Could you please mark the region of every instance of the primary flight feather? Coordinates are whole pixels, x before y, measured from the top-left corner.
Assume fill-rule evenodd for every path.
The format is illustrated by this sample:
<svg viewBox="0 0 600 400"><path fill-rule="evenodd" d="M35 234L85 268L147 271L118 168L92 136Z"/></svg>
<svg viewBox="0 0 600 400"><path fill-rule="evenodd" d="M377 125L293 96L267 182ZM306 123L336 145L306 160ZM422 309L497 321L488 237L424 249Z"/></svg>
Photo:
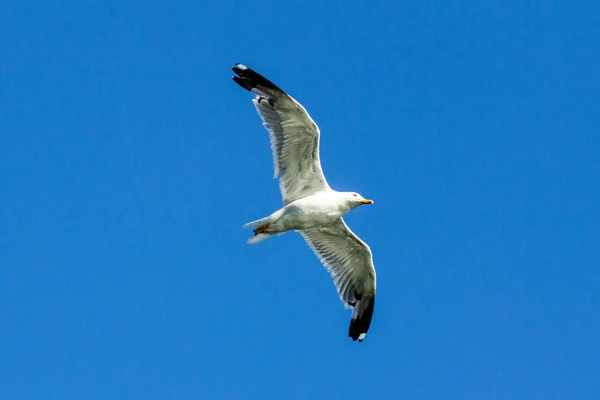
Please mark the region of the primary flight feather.
<svg viewBox="0 0 600 400"><path fill-rule="evenodd" d="M348 228L342 217L351 210L361 205L374 203L355 192L339 192L330 188L322 171L319 154L320 131L303 106L266 78L238 62L233 68L235 82L255 95L253 102L270 136L274 164L275 176L279 178L284 207L264 218L248 223L244 227L253 228L254 236L249 239L249 243L253 244L293 229L299 232L332 276L342 302L353 310L348 334L353 340L363 341L371 323L374 308L376 287L376 276L370 248Z"/></svg>

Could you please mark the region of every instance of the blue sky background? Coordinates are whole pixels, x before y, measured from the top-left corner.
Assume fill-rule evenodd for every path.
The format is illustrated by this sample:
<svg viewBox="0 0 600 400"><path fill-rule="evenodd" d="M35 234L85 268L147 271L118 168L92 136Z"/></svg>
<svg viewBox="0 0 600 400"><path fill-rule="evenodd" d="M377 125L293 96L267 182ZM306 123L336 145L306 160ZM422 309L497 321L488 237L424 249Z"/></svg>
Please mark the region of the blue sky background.
<svg viewBox="0 0 600 400"><path fill-rule="evenodd" d="M0 399L299 399L303 398L510 399L600 399L600 112L599 4L592 2L275 2L40 2L6 1L0 7ZM246 92L232 82L230 66L239 61L261 72L303 103L322 130L322 165L333 188L358 191L376 203L351 213L346 222L372 247L378 275L377 307L369 335L361 345L346 338L350 312L345 311L325 270L296 232L249 247L242 224L269 214L281 205L277 182L273 180L268 138Z"/></svg>

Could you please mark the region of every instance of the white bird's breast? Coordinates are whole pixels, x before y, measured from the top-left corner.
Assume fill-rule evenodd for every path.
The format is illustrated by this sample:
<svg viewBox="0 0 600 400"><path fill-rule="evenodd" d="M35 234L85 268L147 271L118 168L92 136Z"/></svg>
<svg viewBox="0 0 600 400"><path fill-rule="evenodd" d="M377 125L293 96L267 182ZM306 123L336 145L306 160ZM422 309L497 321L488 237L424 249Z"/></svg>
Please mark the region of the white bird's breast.
<svg viewBox="0 0 600 400"><path fill-rule="evenodd" d="M347 211L342 207L340 203L326 194L315 194L295 201L284 207L284 212L280 220L284 229L290 230L295 229L307 229L312 228L333 222L344 215Z"/></svg>

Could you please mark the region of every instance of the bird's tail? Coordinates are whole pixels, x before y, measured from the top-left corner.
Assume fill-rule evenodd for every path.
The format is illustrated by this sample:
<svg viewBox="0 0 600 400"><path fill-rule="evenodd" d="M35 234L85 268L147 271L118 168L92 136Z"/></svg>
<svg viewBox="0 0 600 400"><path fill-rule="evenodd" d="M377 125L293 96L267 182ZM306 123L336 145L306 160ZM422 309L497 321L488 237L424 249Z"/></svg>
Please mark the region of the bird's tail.
<svg viewBox="0 0 600 400"><path fill-rule="evenodd" d="M243 228L252 228L254 229L269 223L270 216L268 217L262 218L245 224L244 223Z"/></svg>
<svg viewBox="0 0 600 400"><path fill-rule="evenodd" d="M276 233L269 233L265 231L271 224L272 216L262 218L258 220L250 222L242 226L245 228L252 228L254 232L254 236L248 239L248 244L255 244L267 239L274 235Z"/></svg>
<svg viewBox="0 0 600 400"><path fill-rule="evenodd" d="M352 317L349 328L349 335L354 341L358 340L360 342L364 339L370 326L374 310L375 298L374 293L373 296L363 297L354 308Z"/></svg>
<svg viewBox="0 0 600 400"><path fill-rule="evenodd" d="M247 244L256 244L269 238L273 236L274 236L274 234L264 233L259 233L261 234L256 234L256 235L249 238L247 242L249 243Z"/></svg>

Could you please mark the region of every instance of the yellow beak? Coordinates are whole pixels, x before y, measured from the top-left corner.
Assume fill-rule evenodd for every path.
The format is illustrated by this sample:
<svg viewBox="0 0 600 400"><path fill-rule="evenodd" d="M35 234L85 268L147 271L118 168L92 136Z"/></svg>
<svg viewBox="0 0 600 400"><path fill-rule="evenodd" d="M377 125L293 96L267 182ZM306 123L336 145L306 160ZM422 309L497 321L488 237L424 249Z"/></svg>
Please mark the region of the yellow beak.
<svg viewBox="0 0 600 400"><path fill-rule="evenodd" d="M375 203L371 200L370 200L364 199L366 200L361 200L361 203L364 204L371 204Z"/></svg>

